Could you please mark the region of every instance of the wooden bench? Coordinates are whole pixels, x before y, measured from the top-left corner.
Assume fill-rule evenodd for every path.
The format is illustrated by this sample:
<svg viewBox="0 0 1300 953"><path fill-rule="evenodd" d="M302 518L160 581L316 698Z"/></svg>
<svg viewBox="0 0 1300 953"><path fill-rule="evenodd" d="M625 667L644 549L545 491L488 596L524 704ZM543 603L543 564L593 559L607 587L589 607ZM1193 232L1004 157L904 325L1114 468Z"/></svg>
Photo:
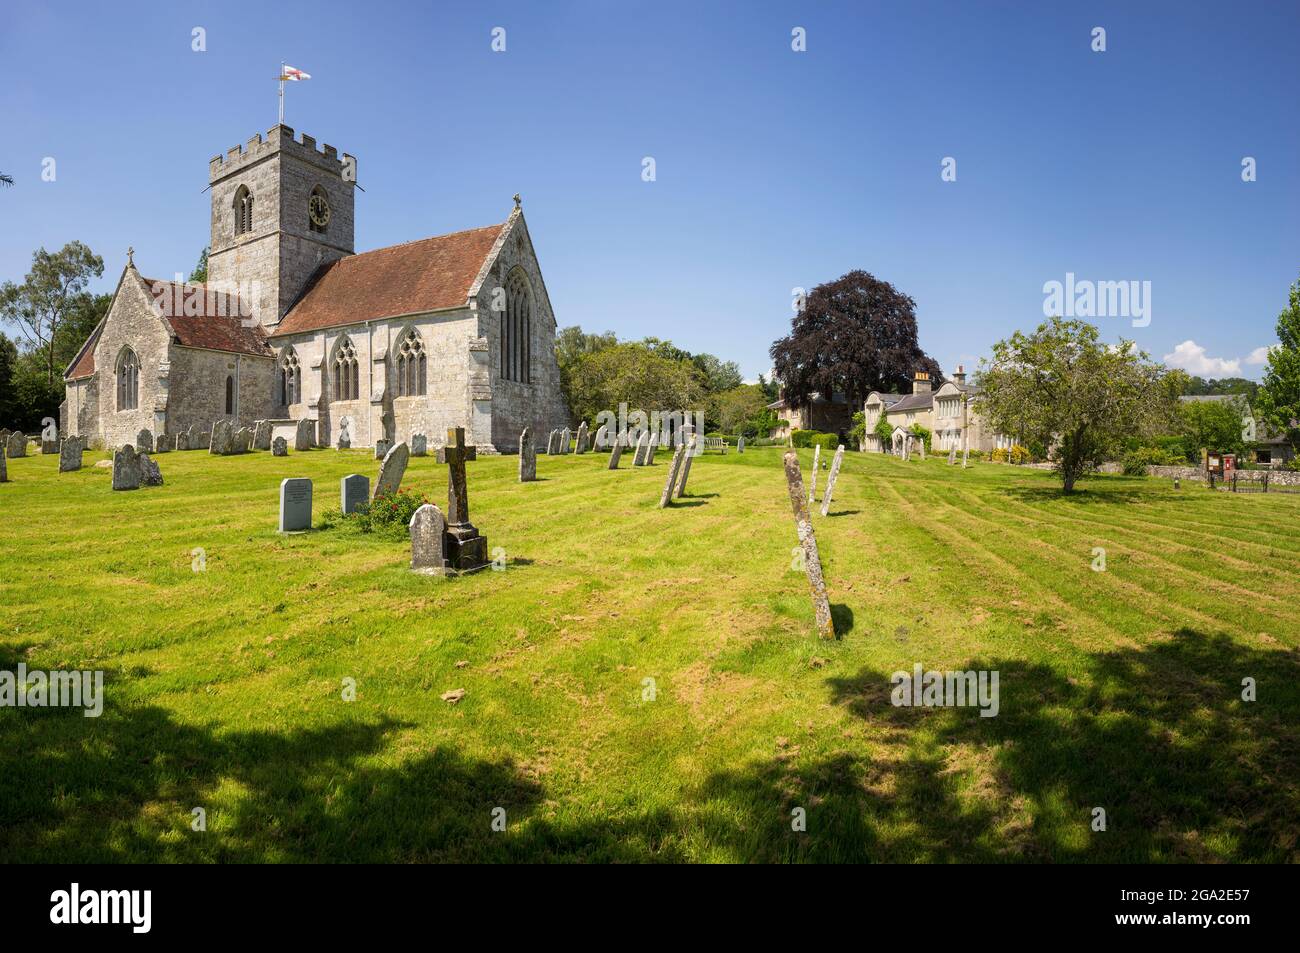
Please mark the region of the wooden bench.
<svg viewBox="0 0 1300 953"><path fill-rule="evenodd" d="M725 455L727 448L725 438L721 437L706 437L704 439L703 449L705 452L716 449Z"/></svg>

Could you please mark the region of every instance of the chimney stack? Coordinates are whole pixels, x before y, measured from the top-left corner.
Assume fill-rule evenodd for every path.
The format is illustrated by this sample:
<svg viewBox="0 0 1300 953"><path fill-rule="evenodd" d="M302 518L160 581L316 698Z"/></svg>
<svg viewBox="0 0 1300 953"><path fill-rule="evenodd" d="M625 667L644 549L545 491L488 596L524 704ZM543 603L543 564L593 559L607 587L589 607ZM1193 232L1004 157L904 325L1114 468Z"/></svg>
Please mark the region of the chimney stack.
<svg viewBox="0 0 1300 953"><path fill-rule="evenodd" d="M913 389L913 394L925 393L929 393L932 388L928 372L919 371L914 374Z"/></svg>
<svg viewBox="0 0 1300 953"><path fill-rule="evenodd" d="M966 374L963 365L958 364L952 378L959 387L965 385L966 381Z"/></svg>

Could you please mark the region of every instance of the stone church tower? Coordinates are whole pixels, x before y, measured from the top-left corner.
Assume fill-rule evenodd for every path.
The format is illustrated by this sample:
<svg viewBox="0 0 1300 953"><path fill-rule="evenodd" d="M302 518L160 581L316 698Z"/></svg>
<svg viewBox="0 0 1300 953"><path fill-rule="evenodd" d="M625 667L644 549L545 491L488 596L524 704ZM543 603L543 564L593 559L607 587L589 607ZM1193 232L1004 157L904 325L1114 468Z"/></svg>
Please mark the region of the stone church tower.
<svg viewBox="0 0 1300 953"><path fill-rule="evenodd" d="M481 454L515 450L524 426L539 437L568 423L554 350L556 323L519 196L505 221L364 252L354 252L356 160L282 124L210 160L211 234L206 286L143 277L129 254L108 312L67 369L60 430L112 447L132 442L144 428L156 435L209 432L219 419L245 428L269 420L274 431L292 437L300 420L310 420L319 446L337 445L344 433L356 448L424 433L431 447L443 444L448 428L463 427Z"/></svg>
<svg viewBox="0 0 1300 953"><path fill-rule="evenodd" d="M321 266L354 253L354 200L357 160L345 153L341 159L332 145L317 149L313 138L303 133L300 143L289 126L271 128L265 141L259 133L242 148L237 146L210 161L211 223L208 282L216 288L240 293L242 300L251 300L254 316L264 327L274 327L301 295L311 277Z"/></svg>

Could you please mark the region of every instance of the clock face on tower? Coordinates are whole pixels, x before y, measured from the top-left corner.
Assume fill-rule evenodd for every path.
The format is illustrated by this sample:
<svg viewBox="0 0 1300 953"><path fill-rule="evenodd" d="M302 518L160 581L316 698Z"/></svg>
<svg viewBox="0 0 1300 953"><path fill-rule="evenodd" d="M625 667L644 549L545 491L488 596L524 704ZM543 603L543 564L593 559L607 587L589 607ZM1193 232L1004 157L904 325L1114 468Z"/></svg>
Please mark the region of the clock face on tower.
<svg viewBox="0 0 1300 953"><path fill-rule="evenodd" d="M309 198L309 213L312 223L319 228L323 229L328 224L330 216L330 209L324 194L316 193Z"/></svg>

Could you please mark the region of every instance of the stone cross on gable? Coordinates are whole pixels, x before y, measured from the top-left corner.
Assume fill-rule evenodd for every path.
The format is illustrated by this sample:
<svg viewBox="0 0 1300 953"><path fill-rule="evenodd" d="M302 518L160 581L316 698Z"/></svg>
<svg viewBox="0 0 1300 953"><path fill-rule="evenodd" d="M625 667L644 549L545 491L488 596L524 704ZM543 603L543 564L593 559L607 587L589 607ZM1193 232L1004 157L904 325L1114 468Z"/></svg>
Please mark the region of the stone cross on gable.
<svg viewBox="0 0 1300 953"><path fill-rule="evenodd" d="M447 523L452 524L463 524L469 522L469 511L465 462L476 459L476 446L465 446L465 433L462 427L447 430L447 444L437 450L437 462L449 465L448 502Z"/></svg>

